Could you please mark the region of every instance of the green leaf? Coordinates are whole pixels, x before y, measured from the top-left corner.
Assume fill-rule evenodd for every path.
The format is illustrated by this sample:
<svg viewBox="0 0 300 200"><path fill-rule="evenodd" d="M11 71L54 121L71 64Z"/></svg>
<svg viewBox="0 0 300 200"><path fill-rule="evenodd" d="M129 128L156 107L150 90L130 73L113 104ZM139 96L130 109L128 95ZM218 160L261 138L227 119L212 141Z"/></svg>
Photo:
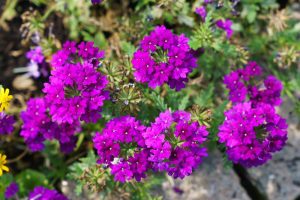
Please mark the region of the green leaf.
<svg viewBox="0 0 300 200"><path fill-rule="evenodd" d="M193 27L194 23L194 19L192 17L185 15L179 15L178 18L179 23L184 24L190 27Z"/></svg>
<svg viewBox="0 0 300 200"><path fill-rule="evenodd" d="M26 169L17 175L15 179L16 179L16 181L19 186L19 195L23 197L23 196L27 196L28 193L33 190L35 186L47 186L48 184L48 180L47 180L45 175L37 171L30 169Z"/></svg>
<svg viewBox="0 0 300 200"><path fill-rule="evenodd" d="M242 17L245 17L248 21L249 23L253 23L255 21L257 14L258 9L259 11L259 7L255 4L246 4L243 9L242 13Z"/></svg>
<svg viewBox="0 0 300 200"><path fill-rule="evenodd" d="M78 162L76 162L69 167L69 172L67 175L68 178L77 182L75 190L76 195L80 195L82 192L83 184L84 183L80 181L79 178L82 174L87 168L91 167L97 163L97 158L94 152L95 151L89 151L87 157L81 158L80 158Z"/></svg>
<svg viewBox="0 0 300 200"><path fill-rule="evenodd" d="M13 176L9 173L7 173L1 176L0 177L0 200L4 200L5 199L4 194L6 189L10 184L13 180Z"/></svg>
<svg viewBox="0 0 300 200"><path fill-rule="evenodd" d="M135 8L136 11L138 11L147 5L152 2L155 2L155 0L137 0L138 3L137 4Z"/></svg>
<svg viewBox="0 0 300 200"><path fill-rule="evenodd" d="M210 132L209 138L213 141L217 141L218 139L217 135L219 126L224 120L225 119L224 112L228 103L228 101L225 101L221 104L215 109L213 114L212 117L211 127L209 132Z"/></svg>
<svg viewBox="0 0 300 200"><path fill-rule="evenodd" d="M168 106L165 101L163 97L161 97L158 93L154 91L150 91L150 92L145 93L145 96L152 101L154 105L157 109L161 111L165 111L168 107Z"/></svg>
<svg viewBox="0 0 300 200"><path fill-rule="evenodd" d="M152 99L157 107L160 111L165 111L168 107L164 100L160 95L152 94Z"/></svg>
<svg viewBox="0 0 300 200"><path fill-rule="evenodd" d="M67 170L67 166L65 161L64 158L63 154L60 153L60 150L58 141L46 141L45 144L45 148L43 152L45 158L46 168L41 168L41 171L45 174L47 178L52 179L59 178L63 178L65 175ZM49 171L49 168L54 169Z"/></svg>
<svg viewBox="0 0 300 200"><path fill-rule="evenodd" d="M40 5L45 4L47 3L47 0L31 0L31 2L38 6L42 6Z"/></svg>
<svg viewBox="0 0 300 200"><path fill-rule="evenodd" d="M19 0L9 0L11 1L6 1L6 4L5 1L2 3L5 3L5 5L2 11L3 11L1 15L0 16L0 27L4 27L8 29L8 23L7 25L6 21L9 21L13 19L17 14L16 8L18 1Z"/></svg>
<svg viewBox="0 0 300 200"><path fill-rule="evenodd" d="M92 165L95 165L97 162L97 158L94 152L95 151L89 151L87 157L81 158L80 157L79 162L76 162L69 167L70 174L69 172L68 176L69 178L73 178L81 175L82 172L86 169Z"/></svg>
<svg viewBox="0 0 300 200"><path fill-rule="evenodd" d="M185 110L187 108L190 101L189 100L189 96L187 95L183 98L182 98L178 107L179 110Z"/></svg>
<svg viewBox="0 0 300 200"><path fill-rule="evenodd" d="M125 54L130 56L131 57L136 50L136 47L130 43L126 41L122 41L121 44L121 48L122 50Z"/></svg>
<svg viewBox="0 0 300 200"><path fill-rule="evenodd" d="M201 107L210 107L212 106L212 102L214 93L214 84L209 84L207 88L203 90L201 90L200 94L196 97L195 102L195 103Z"/></svg>
<svg viewBox="0 0 300 200"><path fill-rule="evenodd" d="M94 44L100 48L100 49L104 49L108 47L108 43L107 40L104 35L103 32L99 32L95 35L95 39L93 41L96 43Z"/></svg>
<svg viewBox="0 0 300 200"><path fill-rule="evenodd" d="M194 50L196 50L202 47L204 47L211 46L213 42L213 35L211 29L210 30L211 24L211 14L210 12L207 16L205 23L201 23L199 27L196 28L193 32L193 34L190 39L189 42L190 47Z"/></svg>

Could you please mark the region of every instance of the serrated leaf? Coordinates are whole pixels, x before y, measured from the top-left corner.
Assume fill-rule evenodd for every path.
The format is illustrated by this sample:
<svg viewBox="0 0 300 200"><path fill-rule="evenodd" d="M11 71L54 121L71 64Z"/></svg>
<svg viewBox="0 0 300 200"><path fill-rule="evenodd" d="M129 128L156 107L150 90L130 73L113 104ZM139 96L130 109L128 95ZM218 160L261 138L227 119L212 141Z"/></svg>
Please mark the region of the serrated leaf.
<svg viewBox="0 0 300 200"><path fill-rule="evenodd" d="M88 157L80 158L78 162L76 162L69 167L69 169L70 173L67 176L72 179L75 179L81 175L84 170L93 165L96 165L97 159L97 158L94 152L90 150L87 156Z"/></svg>
<svg viewBox="0 0 300 200"><path fill-rule="evenodd" d="M195 103L201 107L210 107L212 103L214 92L214 84L209 84L207 88L206 89L201 91L199 95L199 96L196 97L195 102Z"/></svg>
<svg viewBox="0 0 300 200"><path fill-rule="evenodd" d="M212 120L211 127L209 132L210 132L209 138L214 141L217 141L218 139L217 135L218 131L218 128L220 124L224 121L225 115L224 117L224 112L228 103L228 101L225 101L215 109L212 116Z"/></svg>
<svg viewBox="0 0 300 200"><path fill-rule="evenodd" d="M187 95L183 98L182 98L178 107L179 110L184 110L188 107L189 101L189 96Z"/></svg>
<svg viewBox="0 0 300 200"><path fill-rule="evenodd" d="M151 92L148 96L153 102L156 108L161 111L165 111L168 107L168 106L165 102L164 98L163 98L158 94L154 93L156 92Z"/></svg>
<svg viewBox="0 0 300 200"><path fill-rule="evenodd" d="M122 41L121 44L121 48L123 52L127 55L132 56L135 51L136 51L136 47L130 43L125 41Z"/></svg>
<svg viewBox="0 0 300 200"><path fill-rule="evenodd" d="M97 164L97 158L95 153L93 152L95 151L89 151L87 156L82 158L80 158L78 162L76 162L69 167L69 172L67 175L68 178L77 182L75 190L76 195L80 195L82 192L83 184L84 183L78 180L78 179L87 168L92 167L92 166Z"/></svg>
<svg viewBox="0 0 300 200"><path fill-rule="evenodd" d="M193 32L193 34L190 39L189 42L190 47L194 50L196 50L202 47L204 47L211 46L213 42L213 37L212 32L210 28L211 24L210 20L211 18L211 14L210 12L207 16L205 23L200 24L200 26L196 27L196 28Z"/></svg>

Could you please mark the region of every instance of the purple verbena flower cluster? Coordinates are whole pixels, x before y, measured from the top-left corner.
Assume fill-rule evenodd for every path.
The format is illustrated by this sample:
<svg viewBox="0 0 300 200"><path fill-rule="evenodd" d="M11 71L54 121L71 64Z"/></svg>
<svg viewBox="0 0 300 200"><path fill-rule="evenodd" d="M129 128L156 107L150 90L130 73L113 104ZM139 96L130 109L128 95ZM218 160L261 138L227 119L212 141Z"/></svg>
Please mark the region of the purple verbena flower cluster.
<svg viewBox="0 0 300 200"><path fill-rule="evenodd" d="M5 112L0 112L0 135L4 135L13 133L14 128L13 124L14 126L15 121L13 116L10 116L4 113Z"/></svg>
<svg viewBox="0 0 300 200"><path fill-rule="evenodd" d="M252 61L247 64L245 68L234 71L224 77L224 83L230 91L229 95L229 99L234 103L241 102L247 100L247 94L249 100L255 104L262 103L266 103L271 105L276 106L280 105L282 101L280 97L281 92L283 88L282 83L274 76L270 75L264 80L264 84L260 85L252 85L254 78L259 77L262 73L262 69L256 62Z"/></svg>
<svg viewBox="0 0 300 200"><path fill-rule="evenodd" d="M115 177L115 181L125 182L134 178L138 181L146 177L147 170L162 171L166 171L171 176L175 178L183 178L191 174L193 170L197 168L201 162L203 157L207 156L206 148L200 146L207 138L208 133L205 126L201 126L196 122L191 122L191 117L189 113L182 111L177 111L172 114L169 110L159 115L151 126L147 128L134 118L129 116L116 118L107 123L101 134L97 133L93 141L96 149L100 158L98 161L99 164L104 164L111 168L111 172Z"/></svg>
<svg viewBox="0 0 300 200"><path fill-rule="evenodd" d="M243 103L239 103L225 113L225 121L219 128L218 138L219 136L219 142L224 143L227 149L226 150L229 159L246 167L258 166L263 164L272 157L272 153L281 150L285 144L287 139L287 127L286 120L279 116L272 105L268 104L260 104L256 107L250 102Z"/></svg>
<svg viewBox="0 0 300 200"><path fill-rule="evenodd" d="M196 169L202 161L203 157L207 156L207 149L200 146L207 139L208 133L205 126L200 126L198 122L191 122L191 116L188 112L182 111L177 111L173 113L167 110L159 115L147 130L143 134L146 145L150 150L150 155L149 159L152 163L153 170L166 171L171 176L182 179L186 176L190 175L194 169Z"/></svg>
<svg viewBox="0 0 300 200"><path fill-rule="evenodd" d="M226 151L229 159L246 167L257 166L263 164L272 157L273 152L281 150L285 144L287 139L287 125L285 119L276 113L275 106L281 105L281 100L280 95L283 87L280 81L275 77L271 75L267 76L263 83L259 85L255 84L256 78L262 75L262 69L256 62L252 61L247 64L245 68L234 71L224 77L224 83L230 91L229 98L236 105L225 113L225 121L219 128L219 142L224 143L227 149Z"/></svg>
<svg viewBox="0 0 300 200"><path fill-rule="evenodd" d="M124 117L115 118L108 122L105 127L101 134L97 133L93 139L94 145L97 150L98 154L100 158L98 161L99 164L104 164L111 168L111 172L115 177L116 181L124 182L130 180L134 178L138 181L145 177L145 173L148 169L149 163L147 159L148 155L148 152L145 148L145 143L142 134L146 127L133 117L127 116L122 116Z"/></svg>
<svg viewBox="0 0 300 200"><path fill-rule="evenodd" d="M51 62L53 67L49 81L43 90L45 94L45 98L38 98L29 100L27 104L27 110L21 113L21 117L24 123L22 127L21 134L31 151L40 151L44 149L44 140L59 140L61 151L67 153L73 151L77 140L75 134L80 131L80 120L87 122L96 122L101 116L101 108L105 100L109 99L109 92L104 90L108 82L105 76L97 71L100 61L104 56L104 52L95 47L93 42L81 42L78 46L76 42L68 41L63 45L63 49L54 54Z"/></svg>
<svg viewBox="0 0 300 200"><path fill-rule="evenodd" d="M61 150L66 153L71 152L75 146L76 142L76 137L73 135L80 130L79 122L71 124L73 125L67 124L58 124L52 121L49 115L47 105L43 98L37 98L31 99L27 102L27 110L22 112L20 116L24 123L22 126L20 135L23 137L26 143L31 151L40 151L44 149L44 140L51 140L55 139L59 141L61 145ZM66 145L68 148L64 148Z"/></svg>
<svg viewBox="0 0 300 200"><path fill-rule="evenodd" d="M144 37L140 45L140 49L135 52L133 58L132 63L135 70L134 76L137 81L143 83L148 83L149 87L154 88L162 85L166 83L172 88L179 90L185 87L185 84L188 80L188 75L197 65L197 59L194 55L188 44L188 38L183 35L178 36L174 34L164 26L157 26L149 35Z"/></svg>
<svg viewBox="0 0 300 200"><path fill-rule="evenodd" d="M99 60L104 57L104 52L95 47L93 42L82 42L77 46L75 42L68 41L64 44L63 49L57 52L53 57L51 62L54 68L51 73L50 82L45 84L44 92L46 101L49 102L49 112L52 117L52 120L60 124L63 123L67 123L71 124L76 123L80 120L87 122L96 122L101 116L100 112L105 100L109 99L109 92L104 90L108 82L108 81L104 75L97 71Z"/></svg>
<svg viewBox="0 0 300 200"><path fill-rule="evenodd" d="M67 200L69 199L55 190L51 190L41 186L36 186L33 191L29 194L28 200L61 200Z"/></svg>

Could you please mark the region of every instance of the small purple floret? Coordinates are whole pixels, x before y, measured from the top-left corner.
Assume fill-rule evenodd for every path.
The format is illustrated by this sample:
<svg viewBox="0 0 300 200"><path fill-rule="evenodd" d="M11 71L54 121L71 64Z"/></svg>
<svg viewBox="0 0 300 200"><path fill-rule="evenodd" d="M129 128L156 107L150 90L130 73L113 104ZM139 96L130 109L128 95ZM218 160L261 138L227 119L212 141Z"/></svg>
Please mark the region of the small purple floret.
<svg viewBox="0 0 300 200"><path fill-rule="evenodd" d="M11 198L17 194L19 190L19 187L17 183L13 182L6 188L5 193L5 198L9 199L10 198Z"/></svg>
<svg viewBox="0 0 300 200"><path fill-rule="evenodd" d="M228 19L224 20L219 20L216 22L216 26L221 29L222 29L226 32L228 40L229 39L230 39L233 34L233 31L231 27L232 27L232 21Z"/></svg>
<svg viewBox="0 0 300 200"><path fill-rule="evenodd" d="M12 133L14 129L14 128L13 124L14 126L15 121L13 116L10 116L4 113L5 112L0 112L0 135L5 135L10 134Z"/></svg>

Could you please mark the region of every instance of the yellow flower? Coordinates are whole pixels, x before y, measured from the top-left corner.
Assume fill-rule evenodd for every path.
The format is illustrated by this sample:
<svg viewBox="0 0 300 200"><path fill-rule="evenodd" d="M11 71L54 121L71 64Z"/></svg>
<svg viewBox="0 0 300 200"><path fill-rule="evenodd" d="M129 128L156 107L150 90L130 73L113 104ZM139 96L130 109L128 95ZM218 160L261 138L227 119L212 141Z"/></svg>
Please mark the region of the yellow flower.
<svg viewBox="0 0 300 200"><path fill-rule="evenodd" d="M0 112L1 112L6 109L7 109L7 108L9 105L10 100L14 97L11 95L9 95L9 89L4 90L4 88L0 88Z"/></svg>
<svg viewBox="0 0 300 200"><path fill-rule="evenodd" d="M4 155L0 154L0 176L2 176L3 172L4 171L9 172L9 168L6 166L4 165L7 163L6 159L6 155Z"/></svg>

